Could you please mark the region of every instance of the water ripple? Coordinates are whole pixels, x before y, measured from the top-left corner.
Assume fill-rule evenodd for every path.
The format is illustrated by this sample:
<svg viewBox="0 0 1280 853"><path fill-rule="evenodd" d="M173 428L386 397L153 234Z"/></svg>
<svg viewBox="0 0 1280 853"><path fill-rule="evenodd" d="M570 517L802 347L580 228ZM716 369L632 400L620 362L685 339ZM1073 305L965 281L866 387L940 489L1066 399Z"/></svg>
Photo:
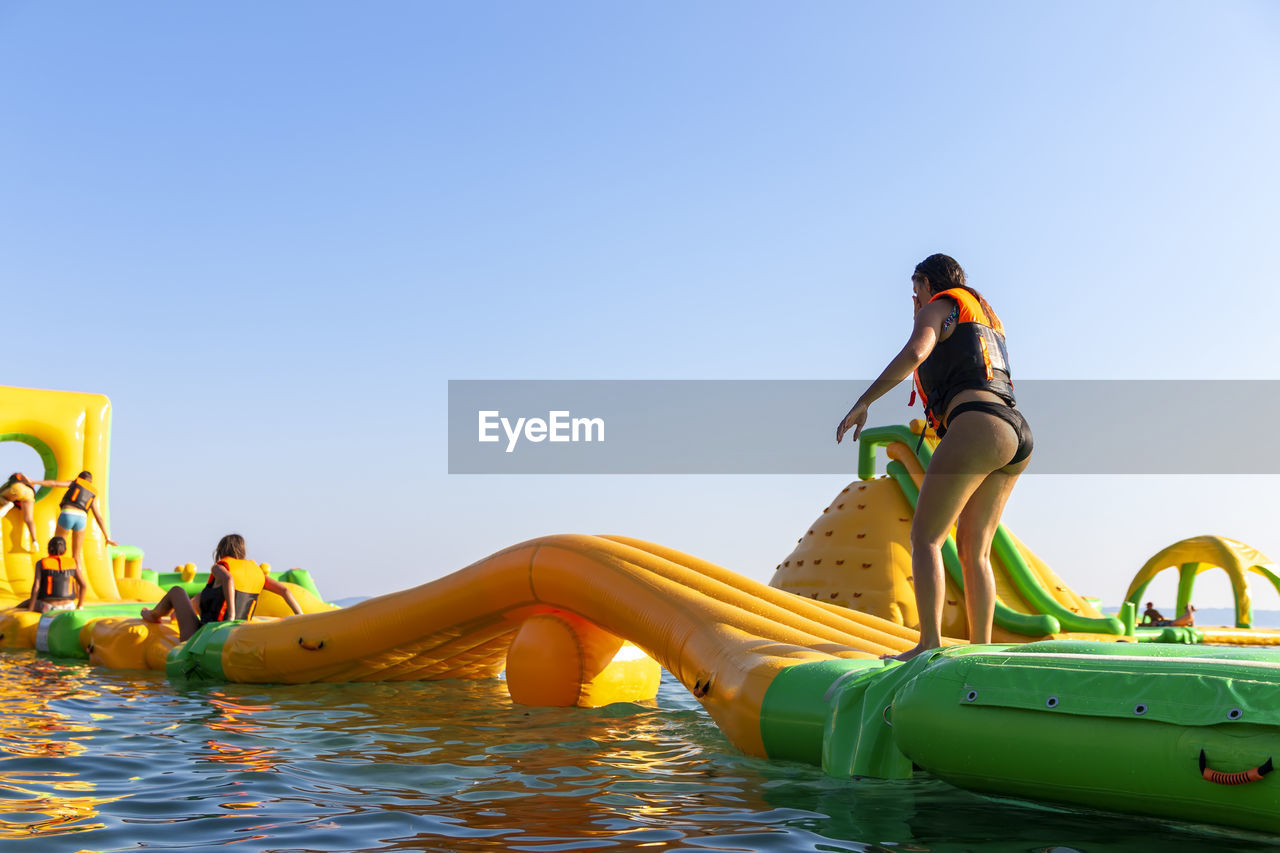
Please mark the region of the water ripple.
<svg viewBox="0 0 1280 853"><path fill-rule="evenodd" d="M835 780L810 766L752 759L735 751L683 688L666 677L655 704L622 703L602 709L534 709L511 705L501 681L410 684L172 687L157 673L100 671L19 652L0 654L0 838L14 851L199 849L232 844L248 850L576 851L650 848L665 851L949 851L1146 850L1155 842L1167 853L1222 847L1264 850L1271 842L1247 834L995 802L923 777L907 781Z"/></svg>

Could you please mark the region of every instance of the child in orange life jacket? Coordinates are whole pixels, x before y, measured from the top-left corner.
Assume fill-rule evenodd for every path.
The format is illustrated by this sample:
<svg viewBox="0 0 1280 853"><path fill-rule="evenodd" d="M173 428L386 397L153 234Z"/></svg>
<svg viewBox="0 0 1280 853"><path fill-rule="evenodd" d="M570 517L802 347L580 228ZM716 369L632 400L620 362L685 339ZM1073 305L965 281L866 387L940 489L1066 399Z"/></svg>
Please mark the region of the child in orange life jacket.
<svg viewBox="0 0 1280 853"><path fill-rule="evenodd" d="M108 545L117 545L116 541L112 539L100 511L93 486L93 475L85 469L72 481L40 480L32 481L34 485L53 487L63 487L67 489L60 503L60 513L57 519L55 535L65 539L68 533L72 533L72 549L74 558L78 566L83 566L83 539L88 522L88 512L92 513L102 531Z"/></svg>
<svg viewBox="0 0 1280 853"><path fill-rule="evenodd" d="M186 640L204 625L213 622L251 619L259 597L263 589L280 595L295 614L301 614L302 610L288 587L267 576L258 564L245 558L245 544L242 536L233 533L225 536L219 541L214 553L215 562L210 571L210 577L205 587L193 598L180 586L171 587L154 609L143 608L140 615L144 621L158 623L171 613L178 620L180 640Z"/></svg>
<svg viewBox="0 0 1280 853"><path fill-rule="evenodd" d="M34 518L34 485L22 472L14 472L0 487L0 517L16 506L21 513L30 535L28 551L37 551L39 538Z"/></svg>
<svg viewBox="0 0 1280 853"><path fill-rule="evenodd" d="M62 537L55 536L49 540L48 555L37 562L30 598L21 605L33 612L45 612L50 610L71 608L80 609L83 605L87 582L84 573L71 557L66 556L66 543Z"/></svg>
<svg viewBox="0 0 1280 853"><path fill-rule="evenodd" d="M912 275L915 321L909 341L839 423L836 432L837 443L852 428L855 441L866 423L869 405L914 373L917 393L922 397L928 419L941 439L926 470L911 527L912 573L921 634L917 646L895 657L903 661L941 645L941 615L945 591L941 550L953 525L962 566L970 643L990 643L996 595L989 557L991 543L1005 505L1020 474L1027 468L1033 445L1030 429L1015 404L1002 323L983 297L967 285L964 271L952 257L935 253L917 265Z"/></svg>

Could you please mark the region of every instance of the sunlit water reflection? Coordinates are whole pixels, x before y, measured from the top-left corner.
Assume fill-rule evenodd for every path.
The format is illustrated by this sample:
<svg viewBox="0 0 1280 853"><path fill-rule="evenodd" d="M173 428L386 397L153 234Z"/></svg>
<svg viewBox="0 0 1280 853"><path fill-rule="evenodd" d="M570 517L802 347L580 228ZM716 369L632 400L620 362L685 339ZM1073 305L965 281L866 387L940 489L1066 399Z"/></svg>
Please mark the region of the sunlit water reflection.
<svg viewBox="0 0 1280 853"><path fill-rule="evenodd" d="M806 765L750 759L737 752L683 688L665 676L656 704L619 704L601 709L532 709L511 705L501 681L287 686L226 685L180 689L153 673L112 671L52 662L29 652L0 653L0 839L8 850L201 849L232 844L244 850L425 850L544 851L632 849L718 851L1047 851L1269 849L1274 841L1246 834L988 800L921 776L909 781L835 780Z"/></svg>

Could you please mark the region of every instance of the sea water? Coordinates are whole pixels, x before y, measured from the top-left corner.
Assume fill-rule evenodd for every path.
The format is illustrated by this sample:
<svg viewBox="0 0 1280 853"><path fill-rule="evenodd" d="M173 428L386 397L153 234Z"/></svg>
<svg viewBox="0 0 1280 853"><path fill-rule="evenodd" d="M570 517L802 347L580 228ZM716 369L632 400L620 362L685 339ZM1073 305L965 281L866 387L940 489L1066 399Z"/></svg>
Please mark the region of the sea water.
<svg viewBox="0 0 1280 853"><path fill-rule="evenodd" d="M903 781L833 779L808 765L748 758L734 748L685 689L665 674L656 702L591 709L528 708L512 704L501 680L282 686L236 685L178 686L156 673L106 670L20 652L0 652L0 840L7 851L182 849L305 850L557 851L634 849L704 851L1061 851L1271 849L1276 840L1241 832L983 798L922 775Z"/></svg>

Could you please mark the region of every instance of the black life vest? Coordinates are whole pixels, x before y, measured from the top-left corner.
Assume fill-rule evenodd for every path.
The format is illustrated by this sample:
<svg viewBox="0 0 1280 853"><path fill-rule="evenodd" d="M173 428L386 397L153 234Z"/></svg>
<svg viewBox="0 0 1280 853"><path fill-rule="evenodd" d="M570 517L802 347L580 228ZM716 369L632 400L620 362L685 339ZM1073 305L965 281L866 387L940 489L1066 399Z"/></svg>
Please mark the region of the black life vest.
<svg viewBox="0 0 1280 853"><path fill-rule="evenodd" d="M921 396L928 422L940 436L945 432L942 420L952 399L962 390L979 389L994 393L1012 407L1016 404L1010 375L1008 354L1002 327L997 318L989 317L976 297L964 288L954 288L936 294L930 302L946 297L955 300L959 306L957 324L951 335L937 344L929 356L915 371L915 392Z"/></svg>
<svg viewBox="0 0 1280 853"><path fill-rule="evenodd" d="M96 494L91 490L89 481L77 477L68 487L60 503L60 508L77 508L87 512Z"/></svg>
<svg viewBox="0 0 1280 853"><path fill-rule="evenodd" d="M68 555L46 556L37 562L38 577L36 597L38 600L75 598L78 593L78 583L75 576L76 566L74 558Z"/></svg>
<svg viewBox="0 0 1280 853"><path fill-rule="evenodd" d="M265 575L257 563L248 559L224 558L217 563L230 573L235 586L235 615L238 620L249 620L256 609L256 603L265 583ZM200 595L200 618L202 623L218 622L226 619L228 608L223 590L212 574Z"/></svg>

